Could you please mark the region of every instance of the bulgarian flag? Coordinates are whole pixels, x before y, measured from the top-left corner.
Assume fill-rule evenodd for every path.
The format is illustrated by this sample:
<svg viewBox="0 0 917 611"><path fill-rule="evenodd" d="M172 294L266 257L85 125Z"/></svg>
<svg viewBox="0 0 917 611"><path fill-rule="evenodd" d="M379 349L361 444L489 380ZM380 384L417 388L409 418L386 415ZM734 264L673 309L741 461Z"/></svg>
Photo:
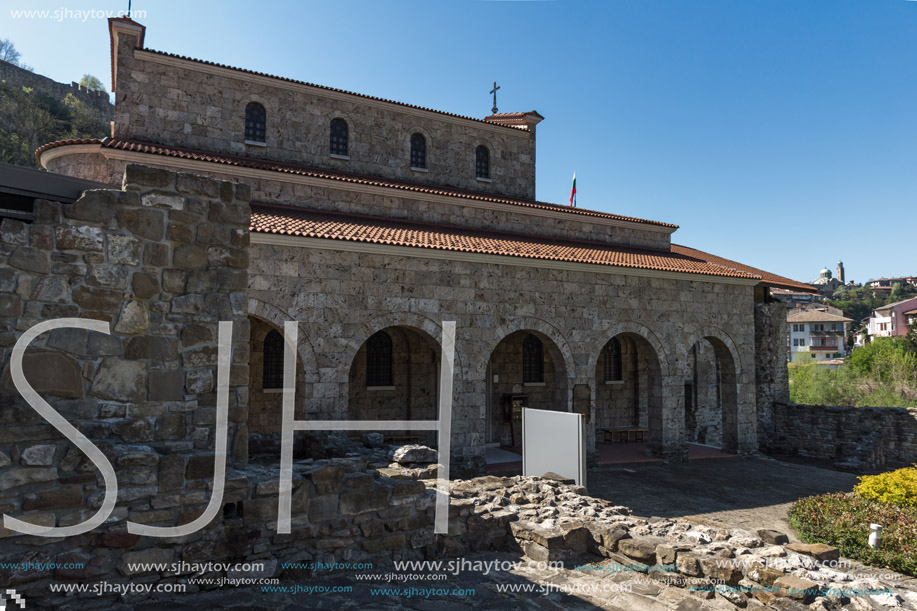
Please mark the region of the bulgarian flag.
<svg viewBox="0 0 917 611"><path fill-rule="evenodd" d="M576 190L576 175L574 171L572 185L570 197L570 206L575 208Z"/></svg>

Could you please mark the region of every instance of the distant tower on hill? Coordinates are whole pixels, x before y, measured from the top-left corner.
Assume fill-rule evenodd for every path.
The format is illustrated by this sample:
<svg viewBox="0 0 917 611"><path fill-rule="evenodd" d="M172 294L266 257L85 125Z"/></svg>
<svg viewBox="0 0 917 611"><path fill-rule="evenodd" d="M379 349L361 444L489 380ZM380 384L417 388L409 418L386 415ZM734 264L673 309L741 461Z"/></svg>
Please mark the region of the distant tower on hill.
<svg viewBox="0 0 917 611"><path fill-rule="evenodd" d="M836 277L839 282L842 285L846 284L844 266L842 261L839 261L837 265L837 270Z"/></svg>

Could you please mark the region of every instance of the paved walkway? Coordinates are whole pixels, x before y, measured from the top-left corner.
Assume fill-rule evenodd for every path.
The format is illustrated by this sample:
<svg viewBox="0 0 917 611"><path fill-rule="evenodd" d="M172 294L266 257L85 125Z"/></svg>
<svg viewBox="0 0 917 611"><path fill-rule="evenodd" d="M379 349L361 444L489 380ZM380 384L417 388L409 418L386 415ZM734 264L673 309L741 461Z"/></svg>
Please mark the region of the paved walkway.
<svg viewBox="0 0 917 611"><path fill-rule="evenodd" d="M799 464L788 463L765 458L736 458L732 459L699 460L677 464L646 463L624 467L606 466L590 470L587 476L587 487L589 495L630 507L635 515L646 517L675 517L745 529L770 528L784 532L793 540L799 540L788 524L786 515L790 505L799 498L827 492L850 491L857 482L856 475Z"/></svg>

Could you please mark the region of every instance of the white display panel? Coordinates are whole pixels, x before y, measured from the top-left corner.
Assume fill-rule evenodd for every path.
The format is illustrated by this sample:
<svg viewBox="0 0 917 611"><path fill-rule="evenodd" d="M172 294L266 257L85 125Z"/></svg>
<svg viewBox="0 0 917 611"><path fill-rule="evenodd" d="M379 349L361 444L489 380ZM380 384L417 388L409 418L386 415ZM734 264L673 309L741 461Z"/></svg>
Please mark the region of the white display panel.
<svg viewBox="0 0 917 611"><path fill-rule="evenodd" d="M572 478L580 485L586 486L586 462L584 438L584 419L582 414L567 412L550 411L525 408L522 413L523 476L541 476L548 472L553 472L566 478Z"/></svg>

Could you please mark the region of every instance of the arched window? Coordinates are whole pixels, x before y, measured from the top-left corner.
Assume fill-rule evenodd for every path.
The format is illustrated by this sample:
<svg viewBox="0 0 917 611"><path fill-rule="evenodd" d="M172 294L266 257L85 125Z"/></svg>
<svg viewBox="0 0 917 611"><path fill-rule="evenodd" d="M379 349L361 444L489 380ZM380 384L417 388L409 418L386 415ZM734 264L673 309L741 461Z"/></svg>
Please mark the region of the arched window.
<svg viewBox="0 0 917 611"><path fill-rule="evenodd" d="M330 154L344 156L348 156L348 124L342 119L336 118L331 121L330 128Z"/></svg>
<svg viewBox="0 0 917 611"><path fill-rule="evenodd" d="M489 151L484 145L480 145L476 148L475 157L476 178L490 179L489 162Z"/></svg>
<svg viewBox="0 0 917 611"><path fill-rule="evenodd" d="M283 338L279 332L275 330L271 330L264 339L263 350L263 367L262 388L269 389L282 388L284 373L283 369L284 343Z"/></svg>
<svg viewBox="0 0 917 611"><path fill-rule="evenodd" d="M411 136L410 145L411 143L410 156L410 164L412 168L417 168L426 169L426 141L424 136L419 133L415 133Z"/></svg>
<svg viewBox="0 0 917 611"><path fill-rule="evenodd" d="M266 141L266 112L264 108L260 103L255 102L251 102L247 104L245 111L245 141L264 143Z"/></svg>
<svg viewBox="0 0 917 611"><path fill-rule="evenodd" d="M367 340L366 381L366 387L393 386L393 370L392 341L390 336L385 331L379 331Z"/></svg>
<svg viewBox="0 0 917 611"><path fill-rule="evenodd" d="M523 343L523 383L540 383L544 381L543 368L543 346L541 341L530 333L525 339Z"/></svg>
<svg viewBox="0 0 917 611"><path fill-rule="evenodd" d="M621 345L617 338L614 338L606 344L603 350L604 362L604 381L623 381Z"/></svg>

